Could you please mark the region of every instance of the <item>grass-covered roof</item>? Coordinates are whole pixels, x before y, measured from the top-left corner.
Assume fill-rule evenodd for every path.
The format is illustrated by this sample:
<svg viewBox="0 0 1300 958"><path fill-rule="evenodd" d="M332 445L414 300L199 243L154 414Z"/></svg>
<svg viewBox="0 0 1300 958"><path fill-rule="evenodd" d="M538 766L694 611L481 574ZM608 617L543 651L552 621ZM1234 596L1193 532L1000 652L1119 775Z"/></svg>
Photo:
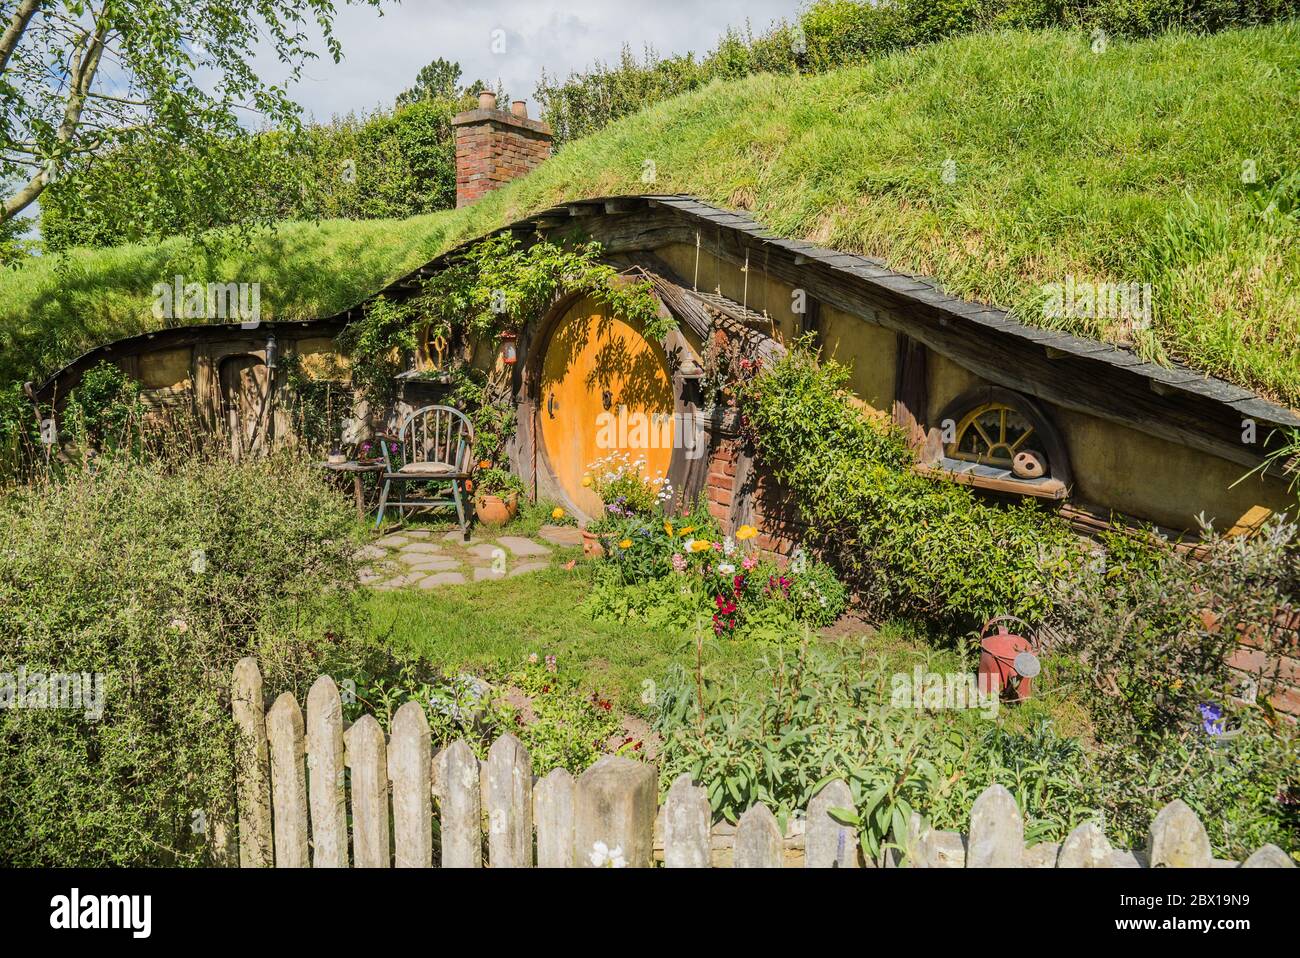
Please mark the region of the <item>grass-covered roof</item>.
<svg viewBox="0 0 1300 958"><path fill-rule="evenodd" d="M897 270L936 276L951 293L1013 308L1024 321L1132 345L1151 359L1178 360L1296 406L1300 404L1300 126L1300 23L1199 37L1177 34L1092 51L1085 35L1054 32L979 34L879 60L870 65L811 77L759 76L709 87L651 108L570 145L534 173L468 208L400 221L286 223L245 245L223 244L206 251L180 239L46 257L0 277L0 379L38 378L97 344L154 327L151 286L181 273L191 282L260 282L264 319L294 319L334 314L459 242L568 199L622 193L689 193L713 203L745 208L777 233L879 258ZM1040 307L1045 285L1075 281L1152 284L1152 327L1085 318L1047 318ZM642 180L652 160L655 182Z"/></svg>

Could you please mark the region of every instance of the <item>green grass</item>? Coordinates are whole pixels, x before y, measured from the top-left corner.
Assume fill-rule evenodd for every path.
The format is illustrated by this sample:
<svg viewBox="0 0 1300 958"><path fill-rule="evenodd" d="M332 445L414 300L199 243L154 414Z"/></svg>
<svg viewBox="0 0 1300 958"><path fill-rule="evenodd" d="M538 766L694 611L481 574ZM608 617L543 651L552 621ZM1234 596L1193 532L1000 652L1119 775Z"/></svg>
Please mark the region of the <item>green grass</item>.
<svg viewBox="0 0 1300 958"><path fill-rule="evenodd" d="M651 108L570 145L538 171L466 209L400 223L288 224L246 253L226 253L196 265L187 277L263 282L263 301L271 318L324 314L349 305L432 254L531 212L567 199L614 193L686 192L716 203L747 208L776 232L882 258L895 268L935 276L952 292L1014 308L1029 322L1044 322L1039 305L1043 284L1075 280L1153 284L1154 328L1136 333L1104 322L1071 321L1072 331L1133 344L1153 359L1177 358L1295 405L1300 400L1300 250L1296 216L1263 216L1241 179L1243 160L1254 160L1259 180L1285 204L1294 201L1300 172L1300 25L1293 23L1201 37L1172 34L1091 52L1087 36L1056 31L973 35L816 77L758 76L705 88ZM148 290L182 259L175 245L71 254L67 283L51 261L6 276L0 296L0 375L9 379L65 360L80 349L148 325ZM640 180L645 160L654 160L658 181L648 186ZM943 162L956 161L956 182L943 183Z"/></svg>
<svg viewBox="0 0 1300 958"><path fill-rule="evenodd" d="M695 642L689 634L672 634L638 625L592 620L579 609L592 584L592 564L580 562L570 571L561 565L578 554L577 550L562 550L549 569L513 578L429 591L409 590L371 593L369 605L373 638L395 649L414 653L441 669L497 674L520 667L530 655L556 655L560 670L579 674L583 689L610 698L622 711L645 715L649 711L640 699L647 680L660 684L673 663L693 672L696 661ZM846 655L883 656L892 669L909 674L917 662L934 672L966 672L957 653L936 650L905 626L891 623L879 628L840 628L814 641L834 644ZM709 635L704 647L703 670L706 679L738 684L742 689L756 689L772 680L764 661L765 646L753 641L716 640ZM1087 735L1088 718L1068 689L1050 689L1021 708L1000 710L999 720L1012 729L1025 728L1043 718L1053 718L1062 734Z"/></svg>

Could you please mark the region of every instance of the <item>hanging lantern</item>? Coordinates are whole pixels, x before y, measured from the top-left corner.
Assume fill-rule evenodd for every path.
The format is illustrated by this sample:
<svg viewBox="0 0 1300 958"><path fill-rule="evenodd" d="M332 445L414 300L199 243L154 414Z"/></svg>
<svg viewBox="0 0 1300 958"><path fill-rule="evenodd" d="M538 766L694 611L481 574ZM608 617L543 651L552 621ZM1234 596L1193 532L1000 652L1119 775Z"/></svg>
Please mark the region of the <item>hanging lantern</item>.
<svg viewBox="0 0 1300 958"><path fill-rule="evenodd" d="M501 355L503 363L508 366L516 365L517 361L517 348L516 346L517 334L513 332L503 332L501 335Z"/></svg>

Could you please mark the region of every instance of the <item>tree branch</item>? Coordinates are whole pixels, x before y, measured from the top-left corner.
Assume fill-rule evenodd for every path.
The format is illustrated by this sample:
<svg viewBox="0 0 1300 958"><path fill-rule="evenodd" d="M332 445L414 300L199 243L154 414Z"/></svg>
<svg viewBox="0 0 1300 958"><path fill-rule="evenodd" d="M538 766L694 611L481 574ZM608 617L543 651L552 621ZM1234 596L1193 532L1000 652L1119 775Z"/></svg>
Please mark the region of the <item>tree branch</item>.
<svg viewBox="0 0 1300 958"><path fill-rule="evenodd" d="M26 29L29 22L40 7L42 0L21 0L14 14L0 39L0 75L2 75L13 52Z"/></svg>

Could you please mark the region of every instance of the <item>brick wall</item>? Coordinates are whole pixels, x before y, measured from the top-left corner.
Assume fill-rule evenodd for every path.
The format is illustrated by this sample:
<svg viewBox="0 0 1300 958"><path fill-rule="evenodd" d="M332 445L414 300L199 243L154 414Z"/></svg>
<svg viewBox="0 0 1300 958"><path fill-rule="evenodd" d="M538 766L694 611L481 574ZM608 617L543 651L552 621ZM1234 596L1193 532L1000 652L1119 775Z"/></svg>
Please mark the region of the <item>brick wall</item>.
<svg viewBox="0 0 1300 958"><path fill-rule="evenodd" d="M800 544L806 527L798 518L796 505L792 495L754 462L743 438L737 431L734 410L710 422L712 435L705 490L709 514L720 523L724 534L733 534L740 525L753 525L760 532L755 541L760 552L773 558L788 558Z"/></svg>
<svg viewBox="0 0 1300 958"><path fill-rule="evenodd" d="M457 180L457 207L465 206L491 191L533 170L551 155L552 134L549 125L542 121L528 118L517 103L518 113L485 108L466 111L454 117L452 121L455 138Z"/></svg>
<svg viewBox="0 0 1300 958"><path fill-rule="evenodd" d="M1228 658L1228 665L1241 681L1240 688L1255 695L1245 695L1246 699L1267 697L1277 711L1293 718L1300 718L1300 612L1288 612L1277 616L1270 629L1249 629L1244 631L1236 648Z"/></svg>

